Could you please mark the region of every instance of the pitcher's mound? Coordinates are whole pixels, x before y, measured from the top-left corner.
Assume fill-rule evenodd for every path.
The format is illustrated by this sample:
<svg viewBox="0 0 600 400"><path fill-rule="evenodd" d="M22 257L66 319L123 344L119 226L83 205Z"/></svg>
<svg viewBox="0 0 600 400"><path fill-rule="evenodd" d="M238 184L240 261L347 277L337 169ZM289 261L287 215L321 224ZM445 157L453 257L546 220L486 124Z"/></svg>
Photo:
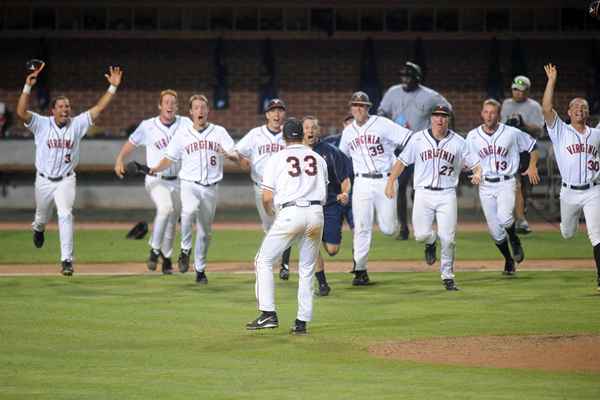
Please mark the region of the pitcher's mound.
<svg viewBox="0 0 600 400"><path fill-rule="evenodd" d="M446 364L466 366L535 369L549 371L577 371L600 372L600 335L541 335L539 336L502 336L458 337L440 338L402 342L395 342L369 346L369 353L376 356L386 358L438 364Z"/></svg>

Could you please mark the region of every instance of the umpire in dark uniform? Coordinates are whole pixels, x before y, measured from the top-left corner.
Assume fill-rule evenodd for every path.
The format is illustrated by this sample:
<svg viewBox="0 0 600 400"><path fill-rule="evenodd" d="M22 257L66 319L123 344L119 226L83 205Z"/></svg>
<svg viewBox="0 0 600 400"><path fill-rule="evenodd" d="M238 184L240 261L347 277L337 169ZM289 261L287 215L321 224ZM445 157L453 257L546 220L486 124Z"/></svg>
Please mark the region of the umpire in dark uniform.
<svg viewBox="0 0 600 400"><path fill-rule="evenodd" d="M327 164L329 183L327 187L327 199L323 208L324 214L323 247L331 257L339 252L341 242L344 207L349 202L351 186L350 176L345 164L344 155L335 147L330 144L320 140L320 129L318 119L313 116L307 116L302 119L304 138L304 144L311 147L314 151L323 157ZM324 260L319 253L315 275L318 281L319 288L316 294L320 296L327 296L331 290L327 282L324 269Z"/></svg>

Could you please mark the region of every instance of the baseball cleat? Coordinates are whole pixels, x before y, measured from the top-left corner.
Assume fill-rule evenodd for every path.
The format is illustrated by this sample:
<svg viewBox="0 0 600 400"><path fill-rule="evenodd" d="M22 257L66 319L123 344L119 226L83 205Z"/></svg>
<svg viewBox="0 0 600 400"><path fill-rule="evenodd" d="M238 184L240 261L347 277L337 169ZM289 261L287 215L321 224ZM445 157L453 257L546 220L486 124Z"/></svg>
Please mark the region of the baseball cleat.
<svg viewBox="0 0 600 400"><path fill-rule="evenodd" d="M444 279L443 282L443 284L446 290L449 291L458 291L460 290L456 285L454 280L452 279Z"/></svg>
<svg viewBox="0 0 600 400"><path fill-rule="evenodd" d="M200 272L196 271L196 283L199 284L207 284L208 282L208 280L206 274L205 275L204 271Z"/></svg>
<svg viewBox="0 0 600 400"><path fill-rule="evenodd" d="M521 234L529 234L532 232L529 226L527 221L523 220L516 223L516 233Z"/></svg>
<svg viewBox="0 0 600 400"><path fill-rule="evenodd" d="M290 334L295 335L306 335L308 334L306 326L306 322L296 319L290 331Z"/></svg>
<svg viewBox="0 0 600 400"><path fill-rule="evenodd" d="M324 285L319 285L319 287L315 294L321 297L328 296L331 290L328 284L322 284Z"/></svg>
<svg viewBox="0 0 600 400"><path fill-rule="evenodd" d="M512 249L513 257L515 261L515 262L520 263L524 260L524 253L520 240L517 236L513 242L511 239L510 244Z"/></svg>
<svg viewBox="0 0 600 400"><path fill-rule="evenodd" d="M33 230L33 242L36 248L40 248L43 246L44 242L44 231L39 231Z"/></svg>
<svg viewBox="0 0 600 400"><path fill-rule="evenodd" d="M402 241L410 239L409 238L409 231L408 227L403 227L398 233L395 238L397 240L402 240Z"/></svg>
<svg viewBox="0 0 600 400"><path fill-rule="evenodd" d="M432 244L426 244L425 247L425 260L428 265L433 265L436 261L436 244L435 242Z"/></svg>
<svg viewBox="0 0 600 400"><path fill-rule="evenodd" d="M289 278L289 266L285 264L282 264L280 269L279 276L281 280L288 280Z"/></svg>
<svg viewBox="0 0 600 400"><path fill-rule="evenodd" d="M504 265L503 275L513 275L517 272L516 271L514 260L510 259L505 261L505 267Z"/></svg>
<svg viewBox="0 0 600 400"><path fill-rule="evenodd" d="M66 261L62 261L61 266L61 271L62 275L67 276L72 276L74 271L72 263L72 261L64 260Z"/></svg>
<svg viewBox="0 0 600 400"><path fill-rule="evenodd" d="M277 315L275 312L266 313L268 312L262 312L255 320L246 324L246 330L257 330L271 328L275 328L279 327Z"/></svg>
<svg viewBox="0 0 600 400"><path fill-rule="evenodd" d="M151 248L149 257L147 261L147 268L151 271L155 271L157 268L158 261L159 259L160 253L155 251L156 250L152 249Z"/></svg>
<svg viewBox="0 0 600 400"><path fill-rule="evenodd" d="M162 270L162 274L166 275L170 275L173 274L173 270L171 258L167 258L163 256Z"/></svg>
<svg viewBox="0 0 600 400"><path fill-rule="evenodd" d="M366 270L361 270L363 271L355 271L355 276L352 282L353 287L354 286L365 286L369 284L370 280L368 274Z"/></svg>
<svg viewBox="0 0 600 400"><path fill-rule="evenodd" d="M182 249L180 253L180 255L178 259L178 268L180 273L185 273L189 270L190 258L191 249Z"/></svg>

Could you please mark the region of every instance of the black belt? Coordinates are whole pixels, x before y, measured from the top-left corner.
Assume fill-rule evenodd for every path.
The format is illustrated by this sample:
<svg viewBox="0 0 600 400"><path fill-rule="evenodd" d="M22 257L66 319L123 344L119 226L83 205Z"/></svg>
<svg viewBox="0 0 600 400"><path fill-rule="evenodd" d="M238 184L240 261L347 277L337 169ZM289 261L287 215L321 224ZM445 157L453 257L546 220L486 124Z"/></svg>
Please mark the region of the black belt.
<svg viewBox="0 0 600 400"><path fill-rule="evenodd" d="M505 180L503 181L509 180L514 177L512 176L505 175L501 177L494 177L496 178L488 177L484 177L484 180L491 183L497 183L503 180Z"/></svg>
<svg viewBox="0 0 600 400"><path fill-rule="evenodd" d="M175 180L179 177L175 176L160 176L161 179L169 181L174 180Z"/></svg>
<svg viewBox="0 0 600 400"><path fill-rule="evenodd" d="M423 188L427 190L437 191L441 191L445 190L445 188L437 187L427 186Z"/></svg>
<svg viewBox="0 0 600 400"><path fill-rule="evenodd" d="M588 184L580 185L570 185L566 183L562 182L562 187L564 187L575 190L586 190L598 184L599 183L593 182Z"/></svg>
<svg viewBox="0 0 600 400"><path fill-rule="evenodd" d="M311 205L321 205L321 201L305 201L300 200L296 201L292 201L281 204L281 208L284 208L292 206L305 207L307 207Z"/></svg>
<svg viewBox="0 0 600 400"><path fill-rule="evenodd" d="M49 180L49 181L56 182L62 181L63 179L72 175L74 173L70 172L63 176L55 177L51 177L47 176L40 172L38 174L42 177L43 177Z"/></svg>
<svg viewBox="0 0 600 400"><path fill-rule="evenodd" d="M391 173L384 174L380 173L376 173L360 174L356 173L358 174L355 174L355 177L359 177L375 179L379 179L384 177L385 176L389 176L390 174Z"/></svg>
<svg viewBox="0 0 600 400"><path fill-rule="evenodd" d="M209 184L205 184L199 181L193 181L193 183L194 183L201 186L208 187L215 186L218 182L213 183Z"/></svg>

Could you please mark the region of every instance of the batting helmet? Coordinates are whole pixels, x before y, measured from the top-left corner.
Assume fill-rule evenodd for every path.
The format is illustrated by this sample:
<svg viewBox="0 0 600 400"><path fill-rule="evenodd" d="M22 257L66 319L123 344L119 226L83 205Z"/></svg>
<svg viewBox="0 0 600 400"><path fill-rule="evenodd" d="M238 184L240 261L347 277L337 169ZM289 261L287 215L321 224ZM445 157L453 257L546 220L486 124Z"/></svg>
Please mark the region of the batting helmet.
<svg viewBox="0 0 600 400"><path fill-rule="evenodd" d="M416 80L420 82L422 80L423 76L422 70L420 66L418 64L408 61L403 65L403 66L400 71L400 75L403 76L410 76L414 78Z"/></svg>
<svg viewBox="0 0 600 400"><path fill-rule="evenodd" d="M288 119L285 123L283 127L283 135L284 139L302 139L304 135L303 132L303 127L301 122L297 119L292 117Z"/></svg>

